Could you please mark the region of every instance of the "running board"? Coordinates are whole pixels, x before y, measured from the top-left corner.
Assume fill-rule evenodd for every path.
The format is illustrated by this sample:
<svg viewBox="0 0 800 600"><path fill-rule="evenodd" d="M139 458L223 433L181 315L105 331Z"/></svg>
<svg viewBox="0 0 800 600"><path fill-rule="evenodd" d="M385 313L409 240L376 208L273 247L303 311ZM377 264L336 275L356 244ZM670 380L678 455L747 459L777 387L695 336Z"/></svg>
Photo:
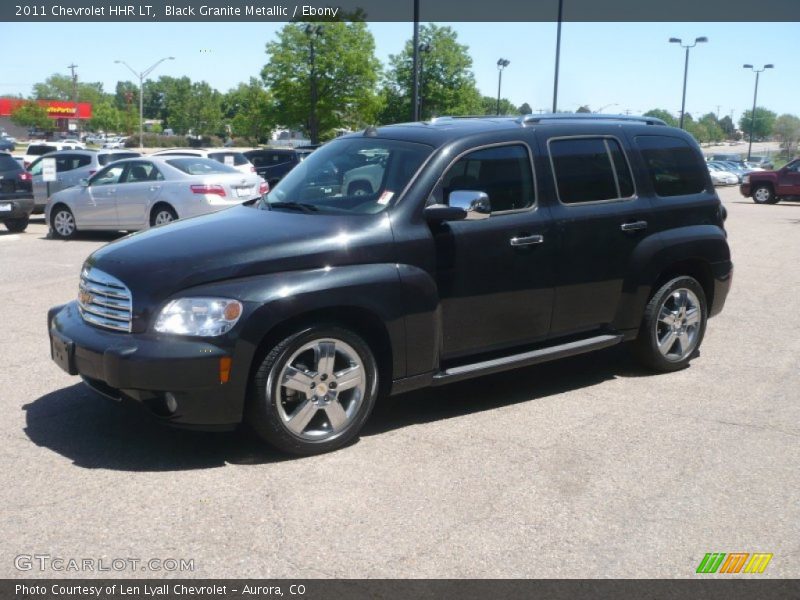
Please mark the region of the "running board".
<svg viewBox="0 0 800 600"><path fill-rule="evenodd" d="M605 348L615 345L623 341L623 335L600 335L594 337L499 358L450 368L433 376L432 385L441 385L474 377L481 376L567 357Z"/></svg>

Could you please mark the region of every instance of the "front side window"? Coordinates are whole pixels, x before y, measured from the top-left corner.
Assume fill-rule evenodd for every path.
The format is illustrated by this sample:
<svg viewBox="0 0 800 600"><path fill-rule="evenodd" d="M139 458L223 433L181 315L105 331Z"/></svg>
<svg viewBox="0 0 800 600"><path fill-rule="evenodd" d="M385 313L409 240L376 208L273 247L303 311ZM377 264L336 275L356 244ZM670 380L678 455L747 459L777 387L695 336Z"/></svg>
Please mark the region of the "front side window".
<svg viewBox="0 0 800 600"><path fill-rule="evenodd" d="M125 164L119 165L112 164L99 172L91 178L90 183L91 186L96 186L113 185L119 183L123 172L125 168Z"/></svg>
<svg viewBox="0 0 800 600"><path fill-rule="evenodd" d="M650 178L656 194L661 197L667 197L701 193L706 187L706 171L703 167L703 162L694 149L683 139L667 136L655 135L637 136L635 140L648 169Z"/></svg>
<svg viewBox="0 0 800 600"><path fill-rule="evenodd" d="M551 139L548 144L554 178L560 201L565 204L572 204L623 199L632 197L634 193L633 181L630 169L620 144L616 139L603 137L587 137L583 138Z"/></svg>
<svg viewBox="0 0 800 600"><path fill-rule="evenodd" d="M419 168L432 151L432 147L422 144L394 140L363 138L342 138L326 144L292 169L269 194L266 204L261 207L318 213L369 214L381 212L403 191Z"/></svg>
<svg viewBox="0 0 800 600"><path fill-rule="evenodd" d="M137 162L129 163L129 167L124 179L124 183L132 183L154 181L158 181L163 180L163 177L156 167L151 162Z"/></svg>
<svg viewBox="0 0 800 600"><path fill-rule="evenodd" d="M531 164L528 149L524 145L514 144L477 150L463 156L453 163L434 189L433 202L448 203L450 194L455 191L482 191L489 197L492 213L497 213L528 208L535 203L535 194Z"/></svg>

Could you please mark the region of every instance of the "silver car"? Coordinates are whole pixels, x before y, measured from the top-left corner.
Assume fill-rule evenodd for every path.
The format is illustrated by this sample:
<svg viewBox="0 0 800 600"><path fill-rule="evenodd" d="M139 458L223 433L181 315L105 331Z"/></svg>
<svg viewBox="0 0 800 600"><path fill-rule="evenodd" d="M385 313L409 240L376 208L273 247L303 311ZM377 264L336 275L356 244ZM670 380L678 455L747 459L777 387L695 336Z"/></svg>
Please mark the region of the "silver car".
<svg viewBox="0 0 800 600"><path fill-rule="evenodd" d="M36 159L29 168L32 177L34 200L34 213L42 213L49 196L63 189L78 185L82 179L89 178L103 167L117 160L128 158L138 157L141 153L130 151L105 151L83 150L63 150L46 154ZM44 183L42 175L42 160L47 157L56 158L56 169L57 181Z"/></svg>
<svg viewBox="0 0 800 600"><path fill-rule="evenodd" d="M77 187L70 188L52 195L46 205L45 217L53 236L63 239L72 238L78 230L120 230L133 231L168 223L177 219L214 212L260 198L268 189L266 182L256 174L245 175L231 167L210 159L195 157L144 157L117 161L107 166Z"/></svg>

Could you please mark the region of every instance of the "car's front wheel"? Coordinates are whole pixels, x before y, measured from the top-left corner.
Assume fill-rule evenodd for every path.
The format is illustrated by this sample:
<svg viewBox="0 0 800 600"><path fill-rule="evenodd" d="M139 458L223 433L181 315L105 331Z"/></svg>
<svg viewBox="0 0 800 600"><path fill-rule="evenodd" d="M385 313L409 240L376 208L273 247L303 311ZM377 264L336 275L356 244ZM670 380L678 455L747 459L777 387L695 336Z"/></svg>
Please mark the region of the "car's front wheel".
<svg viewBox="0 0 800 600"><path fill-rule="evenodd" d="M775 195L773 189L767 185L761 185L754 188L752 195L754 202L758 204L775 204L780 200Z"/></svg>
<svg viewBox="0 0 800 600"><path fill-rule="evenodd" d="M654 370L665 372L678 370L687 366L702 342L707 322L707 307L705 294L701 285L693 277L681 276L668 281L657 290L647 305L638 337L634 345L635 354L641 363Z"/></svg>
<svg viewBox="0 0 800 600"><path fill-rule="evenodd" d="M58 205L53 210L51 217L51 223L52 229L56 237L60 239L70 239L74 237L77 231L74 215L69 208L63 205Z"/></svg>
<svg viewBox="0 0 800 600"><path fill-rule="evenodd" d="M372 410L378 393L378 369L373 353L365 341L353 332L336 326L316 325L288 336L270 350L258 365L251 382L248 404L248 421L260 437L283 452L299 455L313 455L340 448L356 437Z"/></svg>

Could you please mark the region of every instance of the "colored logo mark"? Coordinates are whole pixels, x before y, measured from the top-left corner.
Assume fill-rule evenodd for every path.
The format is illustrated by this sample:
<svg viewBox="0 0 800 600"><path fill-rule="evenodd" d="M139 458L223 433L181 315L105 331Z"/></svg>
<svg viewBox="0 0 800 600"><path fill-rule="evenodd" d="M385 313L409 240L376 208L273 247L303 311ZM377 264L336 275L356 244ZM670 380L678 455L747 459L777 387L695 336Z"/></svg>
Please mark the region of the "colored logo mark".
<svg viewBox="0 0 800 600"><path fill-rule="evenodd" d="M710 574L716 573L727 574L737 574L741 572L745 573L756 574L763 573L773 557L773 553L707 553L697 568L695 573Z"/></svg>

